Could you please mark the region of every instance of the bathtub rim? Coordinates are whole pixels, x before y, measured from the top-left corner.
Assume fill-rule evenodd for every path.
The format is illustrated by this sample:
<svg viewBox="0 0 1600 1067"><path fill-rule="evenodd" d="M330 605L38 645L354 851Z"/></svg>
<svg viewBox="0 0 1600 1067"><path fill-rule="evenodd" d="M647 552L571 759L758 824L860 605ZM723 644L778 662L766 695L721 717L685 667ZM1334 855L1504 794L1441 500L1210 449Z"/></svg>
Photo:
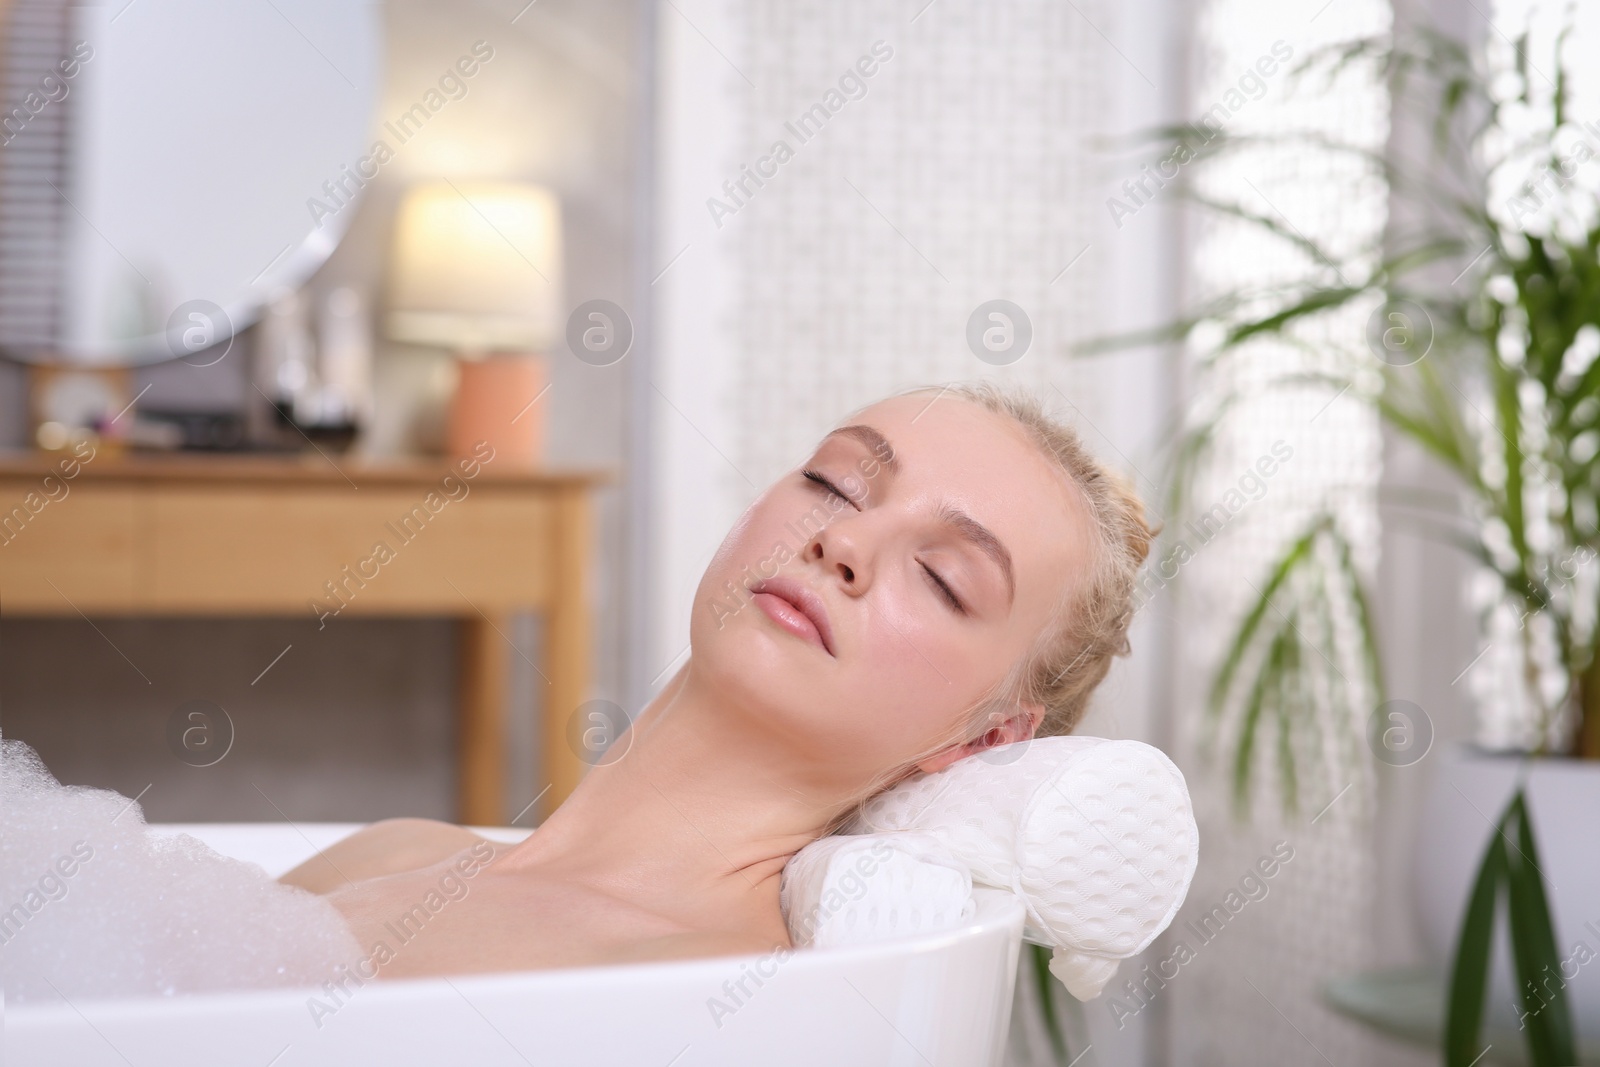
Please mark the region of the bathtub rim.
<svg viewBox="0 0 1600 1067"><path fill-rule="evenodd" d="M456 983L462 987L490 987L509 982L531 995L549 987L598 989L622 981L645 985L671 976L674 981L718 980L739 972L741 963L752 963L774 955L771 951L681 959L515 971L495 971L395 979L369 979L360 983L364 999L409 999L432 996ZM1012 891L973 885L974 915L953 927L858 945L795 948L783 968L847 967L899 956L935 954L957 942L990 936L1008 937L1021 952L1026 908ZM82 1019L84 1009L92 1009L96 1017L110 1022L118 1016L157 1012L178 1015L269 1003L280 998L299 1002L325 993L321 985L272 987L163 996L81 997L68 1001L8 1002L8 1028L16 1023L50 1026L58 1019ZM275 823L155 823L148 828L164 834L188 833L205 842L205 832L246 833L257 828L280 834L291 827ZM321 839L306 848L310 855L369 823L305 823L292 827L300 836ZM493 840L515 843L534 832L524 827L467 826L471 830ZM257 863L275 878L295 864L274 873L270 866Z"/></svg>

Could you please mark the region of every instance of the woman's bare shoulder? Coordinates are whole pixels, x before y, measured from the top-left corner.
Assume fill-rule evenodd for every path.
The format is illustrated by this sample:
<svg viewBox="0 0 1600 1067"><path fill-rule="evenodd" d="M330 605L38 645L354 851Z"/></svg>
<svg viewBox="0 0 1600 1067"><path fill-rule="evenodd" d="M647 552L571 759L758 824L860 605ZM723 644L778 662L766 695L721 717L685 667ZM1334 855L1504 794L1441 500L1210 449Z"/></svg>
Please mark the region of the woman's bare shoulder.
<svg viewBox="0 0 1600 1067"><path fill-rule="evenodd" d="M279 882L322 894L354 882L429 866L487 839L461 826L437 820L405 817L382 820L373 823L340 840L280 877ZM509 848L507 844L490 842L497 849Z"/></svg>

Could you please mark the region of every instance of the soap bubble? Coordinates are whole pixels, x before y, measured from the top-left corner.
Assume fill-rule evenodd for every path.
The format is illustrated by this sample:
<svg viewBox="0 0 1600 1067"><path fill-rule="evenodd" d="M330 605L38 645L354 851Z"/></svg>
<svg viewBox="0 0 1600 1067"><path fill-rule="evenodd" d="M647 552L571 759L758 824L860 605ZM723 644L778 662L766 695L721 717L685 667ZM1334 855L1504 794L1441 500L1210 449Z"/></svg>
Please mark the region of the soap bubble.
<svg viewBox="0 0 1600 1067"><path fill-rule="evenodd" d="M165 836L149 832L138 802L109 789L61 785L27 743L0 739L0 806L7 823L0 841L0 939L5 951L5 996L8 1002L128 996L158 996L218 990L320 985L362 953L342 915L323 897L275 881L258 865L222 856L189 834Z"/></svg>

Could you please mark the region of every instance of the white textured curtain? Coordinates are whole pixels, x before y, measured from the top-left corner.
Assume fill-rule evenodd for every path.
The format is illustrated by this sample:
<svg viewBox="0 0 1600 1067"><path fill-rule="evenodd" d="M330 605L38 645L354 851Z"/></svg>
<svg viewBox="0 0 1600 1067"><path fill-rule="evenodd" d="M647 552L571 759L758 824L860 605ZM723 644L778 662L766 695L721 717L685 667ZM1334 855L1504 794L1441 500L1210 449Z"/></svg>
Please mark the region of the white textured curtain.
<svg viewBox="0 0 1600 1067"><path fill-rule="evenodd" d="M1170 1063L1184 1065L1412 1062L1321 1004L1320 986L1327 978L1372 966L1374 909L1408 904L1376 899L1373 776L1362 736L1376 699L1347 660L1329 664L1352 688L1354 708L1325 725L1327 761L1301 768L1300 814L1284 814L1274 756L1279 724L1264 723L1257 742L1254 808L1247 824L1236 821L1231 804L1231 747L1241 728L1237 713L1223 718L1214 762L1200 758L1205 693L1235 628L1266 583L1270 566L1318 512L1332 511L1366 577L1374 573L1378 543L1375 493L1382 465L1379 428L1371 407L1331 386L1283 384L1323 372L1344 377L1376 364L1364 341L1371 303L1320 317L1296 333L1297 345L1265 340L1238 351L1188 401L1201 411L1222 391L1246 397L1228 417L1193 498L1198 513L1221 501L1233 518L1210 540L1186 529L1194 555L1179 584L1179 658L1178 747L1201 823L1201 864L1184 909L1153 955L1153 972L1176 977L1121 991L1129 1009L1168 999ZM1213 116L1232 137L1309 133L1383 152L1389 135L1389 97L1370 65L1352 64L1333 81L1296 81L1288 68L1321 46L1386 32L1392 15L1385 0L1283 3L1260 0L1206 0L1197 30L1199 55L1190 111ZM1388 191L1380 173L1350 157L1310 146L1265 143L1201 166L1199 190L1345 255L1370 244L1384 231ZM1290 244L1243 222L1207 214L1196 226L1190 262L1192 293L1198 299L1245 286L1267 286L1310 275L1330 285L1341 279ZM1333 758L1341 740L1354 739L1355 760ZM1352 620L1334 607L1328 626L1348 630ZM1324 643L1326 633L1306 633L1307 642Z"/></svg>
<svg viewBox="0 0 1600 1067"><path fill-rule="evenodd" d="M727 529L757 493L798 460L838 417L891 391L918 384L982 377L1029 383L1073 419L1097 455L1129 474L1159 506L1155 450L1170 410L1171 382L1157 353L1081 359L1068 355L1076 341L1160 321L1172 313L1174 263L1170 202L1119 218L1106 194L1139 175L1138 162L1111 139L1161 122L1183 72L1173 60L1180 24L1169 1L913 0L850 3L779 0L669 0L660 10L661 53L655 355L650 386L653 409L653 594L658 607L648 670L658 687L684 659L694 586ZM1160 613L1152 610L1133 635L1135 655L1104 684L1084 729L1089 733L1159 742ZM979 305L998 298L1022 308L1033 334L1025 355L1006 366L984 362L968 344L968 322ZM1078 1067L1143 1059L1143 1023L1099 1038ZM1084 1051L1083 1022L1105 1029L1084 1004L1074 1054Z"/></svg>
<svg viewBox="0 0 1600 1067"><path fill-rule="evenodd" d="M1502 97L1511 98L1525 86L1531 99L1527 106L1507 104L1502 124L1488 134L1484 147L1490 159L1497 159L1513 144L1534 137L1550 137L1566 164L1565 170L1553 168L1544 154L1521 151L1492 170L1488 192L1489 208L1503 221L1534 236L1557 235L1572 241L1591 227L1600 204L1600 72L1593 60L1600 35L1600 5L1552 3L1538 0L1498 0L1491 7L1494 28L1484 37L1485 64L1500 77ZM1563 700L1569 686L1553 629L1542 613L1528 619L1524 605L1507 595L1498 574L1479 568L1467 597L1482 627L1481 651L1463 677L1477 705L1477 740L1488 748L1530 748L1541 742L1564 746L1574 725ZM1550 560L1550 566L1564 569L1579 557L1538 519L1543 510L1562 506L1558 491L1535 467L1525 472L1524 498L1529 511L1531 540ZM1592 560L1578 567L1571 594L1578 604L1593 603L1600 576ZM1553 105L1560 49L1568 72L1568 108L1563 128L1553 129ZM1525 400L1525 420L1535 435L1543 432L1540 404L1531 396ZM1504 472L1491 457L1483 466L1489 484L1503 484ZM1484 415L1479 430L1492 441L1497 432ZM1494 409L1483 396L1471 396L1483 413ZM1587 625L1588 614L1579 612L1580 625ZM1530 673L1540 691L1530 691ZM1547 720L1544 709L1560 709Z"/></svg>
<svg viewBox="0 0 1600 1067"><path fill-rule="evenodd" d="M661 9L662 83L657 357L650 385L656 409L656 593L661 612L652 659L663 673L682 659L693 587L730 522L769 481L798 461L832 422L855 407L912 384L988 376L1033 383L1065 410L1077 409L1085 433L1106 458L1127 468L1155 430L1160 382L1128 380L1130 364L1073 363L1070 344L1114 327L1119 301L1112 278L1142 239L1118 234L1105 210L1102 186L1113 164L1098 144L1129 104L1118 88L1127 80L1154 88L1104 34L1116 21L1100 0L1068 5L1037 0L996 5L964 0L851 3L676 0ZM978 305L996 298L1018 304L1031 322L1032 342L1021 360L999 367L979 360L967 344L967 322ZM1135 387L1152 399L1127 413Z"/></svg>

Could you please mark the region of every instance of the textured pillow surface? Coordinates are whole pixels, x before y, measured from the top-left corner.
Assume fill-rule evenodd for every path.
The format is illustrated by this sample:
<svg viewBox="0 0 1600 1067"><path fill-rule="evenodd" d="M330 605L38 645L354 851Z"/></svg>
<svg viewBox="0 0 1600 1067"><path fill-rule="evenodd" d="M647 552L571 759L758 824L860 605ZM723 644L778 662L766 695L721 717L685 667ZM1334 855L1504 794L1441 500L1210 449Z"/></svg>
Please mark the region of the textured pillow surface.
<svg viewBox="0 0 1600 1067"><path fill-rule="evenodd" d="M1097 996L1122 959L1138 954L1170 923L1186 893L1198 859L1198 834L1183 776L1162 751L1140 742L1081 736L1039 738L989 750L931 774L918 775L875 797L841 835L820 839L799 852L785 869L783 898L796 944L857 943L956 924L968 914L971 883L1012 890L1022 899L1028 915L1026 938L1055 948L1051 969L1080 1000ZM967 871L970 881L950 877L951 870ZM885 848L901 857L889 863Z"/></svg>

